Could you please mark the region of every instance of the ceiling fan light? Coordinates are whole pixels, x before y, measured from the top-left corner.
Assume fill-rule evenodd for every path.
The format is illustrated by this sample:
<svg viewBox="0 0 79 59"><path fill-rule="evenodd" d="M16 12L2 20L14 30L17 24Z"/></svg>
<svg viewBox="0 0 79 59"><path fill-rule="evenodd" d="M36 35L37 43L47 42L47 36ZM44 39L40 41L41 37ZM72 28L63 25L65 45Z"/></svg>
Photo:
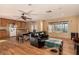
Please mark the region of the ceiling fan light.
<svg viewBox="0 0 79 59"><path fill-rule="evenodd" d="M53 10L49 10L45 12L50 13L53 12L51 11Z"/></svg>

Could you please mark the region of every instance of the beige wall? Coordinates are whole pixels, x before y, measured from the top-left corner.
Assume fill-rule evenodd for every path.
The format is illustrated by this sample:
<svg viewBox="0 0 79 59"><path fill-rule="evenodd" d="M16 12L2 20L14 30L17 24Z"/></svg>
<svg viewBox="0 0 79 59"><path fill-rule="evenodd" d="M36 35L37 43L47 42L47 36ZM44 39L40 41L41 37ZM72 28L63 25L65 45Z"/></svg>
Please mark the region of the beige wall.
<svg viewBox="0 0 79 59"><path fill-rule="evenodd" d="M50 36L53 37L65 38L69 38L70 40L71 36L71 32L79 32L79 17L77 16L67 16L69 17L56 18L49 20L40 20L36 21L36 24L38 28L38 31L43 31L41 30L49 32L48 31L48 23L51 22L57 22L64 21L68 21L69 26L68 29L68 33L55 32L49 33ZM41 28L41 24L42 22L42 26ZM31 28L30 26L29 29ZM29 24L30 24L30 23L29 22Z"/></svg>
<svg viewBox="0 0 79 59"><path fill-rule="evenodd" d="M78 27L78 34L79 32L79 16L77 17L78 21L77 20Z"/></svg>
<svg viewBox="0 0 79 59"><path fill-rule="evenodd" d="M37 31L43 31L43 20L37 20L39 21L34 21L37 26ZM28 22L28 30L31 31L31 25L33 25L33 23L32 22Z"/></svg>
<svg viewBox="0 0 79 59"><path fill-rule="evenodd" d="M50 36L53 37L66 38L71 38L71 32L79 32L78 28L79 30L79 25L78 27L79 23L78 25L79 21L78 18L79 20L78 16L71 16L69 17L65 17L59 18L48 20L47 19L44 23L44 30L47 31L48 31L48 23L51 22L57 22L64 21L68 21L69 26L68 29L68 33L55 32L49 33Z"/></svg>

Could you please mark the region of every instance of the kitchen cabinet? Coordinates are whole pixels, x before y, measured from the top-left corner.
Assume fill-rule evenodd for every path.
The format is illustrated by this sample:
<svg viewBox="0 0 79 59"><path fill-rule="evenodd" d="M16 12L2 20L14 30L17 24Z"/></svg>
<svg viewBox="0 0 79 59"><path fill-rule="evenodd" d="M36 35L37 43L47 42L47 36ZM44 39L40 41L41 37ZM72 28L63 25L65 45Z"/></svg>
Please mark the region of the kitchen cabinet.
<svg viewBox="0 0 79 59"><path fill-rule="evenodd" d="M0 30L0 38L4 38L8 37L8 34L6 30Z"/></svg>
<svg viewBox="0 0 79 59"><path fill-rule="evenodd" d="M9 23L12 24L16 24L16 20L9 20Z"/></svg>
<svg viewBox="0 0 79 59"><path fill-rule="evenodd" d="M0 28L1 26L1 18L0 20Z"/></svg>
<svg viewBox="0 0 79 59"><path fill-rule="evenodd" d="M26 23L22 21L17 21L16 24L17 24L17 28L21 29L25 29L26 25Z"/></svg>
<svg viewBox="0 0 79 59"><path fill-rule="evenodd" d="M6 19L0 19L0 21L1 25L0 23L1 27L7 27L8 23L8 20Z"/></svg>
<svg viewBox="0 0 79 59"><path fill-rule="evenodd" d="M1 37L1 31L0 33L0 39Z"/></svg>
<svg viewBox="0 0 79 59"><path fill-rule="evenodd" d="M21 22L19 21L18 20L16 24L18 29L19 28L21 27Z"/></svg>

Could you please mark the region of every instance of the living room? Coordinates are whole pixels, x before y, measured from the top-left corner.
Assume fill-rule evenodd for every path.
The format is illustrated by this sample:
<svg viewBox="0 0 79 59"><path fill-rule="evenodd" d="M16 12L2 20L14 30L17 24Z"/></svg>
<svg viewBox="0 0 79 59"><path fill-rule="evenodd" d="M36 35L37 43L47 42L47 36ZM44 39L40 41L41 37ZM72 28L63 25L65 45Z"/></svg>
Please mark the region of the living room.
<svg viewBox="0 0 79 59"><path fill-rule="evenodd" d="M79 54L79 47L78 45L79 41L78 37L79 29L79 10L78 12L79 8L79 5L69 4L65 5L67 4L43 4L45 5L41 4L11 4L12 5L6 4L2 4L4 5L0 5L0 35L0 54L3 55L20 55L18 54L23 55L74 55ZM74 48L75 47L77 48Z"/></svg>

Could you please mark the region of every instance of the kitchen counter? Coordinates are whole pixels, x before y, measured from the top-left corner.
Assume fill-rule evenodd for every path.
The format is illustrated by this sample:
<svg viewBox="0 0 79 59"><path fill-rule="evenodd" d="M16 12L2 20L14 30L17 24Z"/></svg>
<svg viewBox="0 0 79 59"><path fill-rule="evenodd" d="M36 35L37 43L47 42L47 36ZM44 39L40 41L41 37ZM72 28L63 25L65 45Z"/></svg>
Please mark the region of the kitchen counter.
<svg viewBox="0 0 79 59"><path fill-rule="evenodd" d="M5 27L0 27L0 31L7 30L7 28Z"/></svg>
<svg viewBox="0 0 79 59"><path fill-rule="evenodd" d="M6 29L0 29L0 31L6 31Z"/></svg>

